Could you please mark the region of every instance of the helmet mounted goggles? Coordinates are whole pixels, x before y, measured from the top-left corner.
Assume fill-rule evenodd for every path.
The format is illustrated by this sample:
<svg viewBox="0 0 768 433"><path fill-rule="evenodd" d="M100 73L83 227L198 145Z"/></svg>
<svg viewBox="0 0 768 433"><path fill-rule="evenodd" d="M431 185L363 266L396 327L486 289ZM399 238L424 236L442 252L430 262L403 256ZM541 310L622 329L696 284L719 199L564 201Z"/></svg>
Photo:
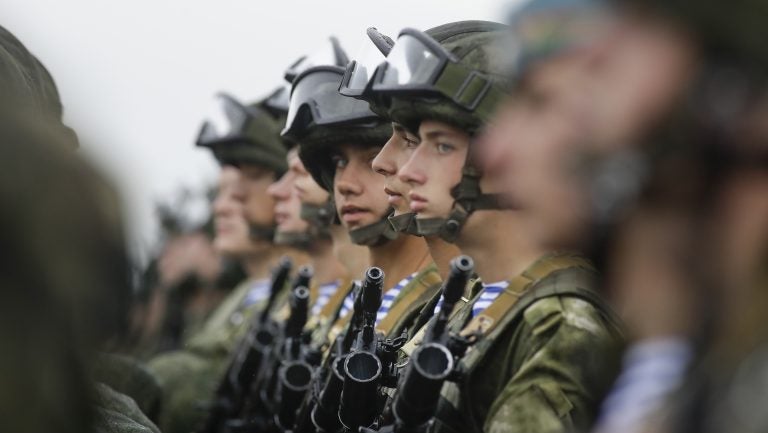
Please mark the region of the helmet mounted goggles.
<svg viewBox="0 0 768 433"><path fill-rule="evenodd" d="M316 66L306 70L297 76L293 83L286 125L282 133L283 137L297 140L314 126L322 126L326 125L341 126L348 124L360 125L369 120L372 124L380 122L380 118L370 110L366 102L343 96L338 91L339 83L344 72L343 68L335 66Z"/></svg>
<svg viewBox="0 0 768 433"><path fill-rule="evenodd" d="M242 104L233 97L225 93L217 93L214 99L214 103L206 118L200 131L196 142L198 146L206 147L210 147L228 142L250 140L245 134L245 132L250 122L256 122L263 121L266 127L273 127L263 117L256 115L247 107Z"/></svg>
<svg viewBox="0 0 768 433"><path fill-rule="evenodd" d="M417 92L426 96L434 96L446 98L465 110L476 113L480 117L486 118L491 115L506 93L487 75L462 64L457 56L447 50L427 34L416 29L406 28L400 34L385 61L376 70L368 85L376 95L386 96L411 95Z"/></svg>
<svg viewBox="0 0 768 433"><path fill-rule="evenodd" d="M370 93L370 88L369 83L374 74L375 70L385 61L395 42L387 36L381 33L376 29L371 27L366 30L367 39L364 41L358 56L357 56L347 64L339 89L339 93L343 95L360 99L366 100Z"/></svg>

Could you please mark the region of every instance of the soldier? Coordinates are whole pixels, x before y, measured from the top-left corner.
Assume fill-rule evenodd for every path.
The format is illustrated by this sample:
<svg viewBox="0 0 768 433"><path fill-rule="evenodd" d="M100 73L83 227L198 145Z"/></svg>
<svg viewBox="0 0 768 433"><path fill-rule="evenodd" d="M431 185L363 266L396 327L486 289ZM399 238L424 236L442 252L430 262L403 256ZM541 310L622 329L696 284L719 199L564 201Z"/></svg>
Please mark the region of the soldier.
<svg viewBox="0 0 768 433"><path fill-rule="evenodd" d="M371 265L385 269L384 297L377 319L377 330L387 336L399 336L411 323L420 309L434 293L428 291L439 278L424 241L412 236L399 236L392 228L387 218L391 211L384 189L383 179L373 171L370 165L389 136L389 127L367 108L367 104L340 95L337 90L345 69L335 66L318 66L307 69L296 77L293 83L290 109L283 136L299 144L299 155L306 168L320 185L333 194L333 199L342 224L348 230L353 243L368 246ZM340 320L332 334L340 331L351 310L352 300L348 298L340 313Z"/></svg>
<svg viewBox="0 0 768 433"><path fill-rule="evenodd" d="M188 432L199 426L207 412L207 406L226 368L230 353L246 329L251 315L265 304L270 288L269 269L288 250L273 245L274 221L273 202L266 189L285 169L285 152L278 135L280 124L279 112L269 107L270 97L247 108L227 95L219 95L219 109L203 126L197 144L209 148L222 166L219 191L214 206L216 233L214 244L221 253L240 257L249 278L233 291L212 313L199 333L190 337L185 350L161 355L152 360L149 365L160 381L164 391L160 426L167 432Z"/></svg>
<svg viewBox="0 0 768 433"><path fill-rule="evenodd" d="M607 408L619 418L635 418L639 400L649 413L636 431L761 431L766 428L765 415L753 405L762 393L760 379L765 373L764 334L757 318L765 313L765 225L762 217L765 206L765 133L759 125L765 123L766 56L756 41L766 36L758 17L766 6L758 2L736 2L725 15L712 3L674 3L620 1L623 28L635 29L614 41L603 57L615 65L624 57L620 53L638 39L649 45L647 34L655 34L655 54L678 50L676 57L690 60L687 74L672 74L666 69L640 81L614 75L609 82L614 88L645 89L632 104L614 104L612 117L629 119L617 130L629 138L622 148L599 152L597 157L612 161L620 151L632 152L645 166L627 218L614 224L618 247L610 253L626 268L615 283L621 294L634 304L633 330L642 338L634 346L647 345L659 336L680 336L695 358L688 379L680 391L659 384L679 383L682 372L671 376L666 369L657 369L655 376L635 374L651 365L674 365L667 354L659 351L625 367L625 381L625 391L615 393L615 404ZM648 263L636 259L637 247L628 243L640 238L679 262L675 286L659 289L645 277L645 292L638 290L640 278L632 271ZM647 90L656 90L659 95L647 111L636 110L638 103L653 97ZM612 130L601 125L591 142L602 144ZM657 227L678 223L666 238ZM648 399L649 391L666 390ZM654 316L654 320L641 320L642 314ZM655 268L666 271L660 259ZM666 24L666 32L659 32L660 23Z"/></svg>
<svg viewBox="0 0 768 433"><path fill-rule="evenodd" d="M319 185L307 170L300 159L292 161L296 170L296 176L294 185L301 203L301 217L311 225L318 227L318 230L326 230L333 241L333 254L343 265L349 275L362 275L368 265L368 259L365 247L352 243L346 229L341 225L333 202L329 193Z"/></svg>
<svg viewBox="0 0 768 433"><path fill-rule="evenodd" d="M588 426L616 363L622 336L617 322L594 289L594 269L584 257L570 253L552 253L534 244L524 231L518 229L525 209L500 202L495 192L504 190L481 175L471 151L473 140L506 93L504 76L510 71L504 60L509 41L507 27L488 22L484 28L458 34L439 43L425 33L410 29L403 30L384 64L374 74L370 87L387 107L388 116L419 137L408 162L397 173L410 187L410 209L417 213L416 226L422 233L438 235L456 244L462 252L474 257L479 277L496 283L486 284L470 305L453 318L453 329L479 339L461 361L463 376L457 384L446 384L434 424L434 431L563 431Z"/></svg>
<svg viewBox="0 0 768 433"><path fill-rule="evenodd" d="M279 244L289 244L305 250L310 255L310 262L314 270L313 283L310 289L310 318L305 328L313 334L316 348L322 350L329 344L326 340L330 326L335 319L344 299L348 294L351 282L350 273L334 253L335 243L347 241L332 238L331 229L337 216L327 192L317 185L305 169L298 155L298 148L292 147L288 152L287 160L289 169L279 180L270 186L269 192L275 201L275 211L277 223L275 242ZM309 200L313 194L322 204L305 205L300 198L299 184L301 179L301 192Z"/></svg>
<svg viewBox="0 0 768 433"><path fill-rule="evenodd" d="M655 431L658 425L648 424L669 402L681 381L707 326L713 293L701 290L712 285L712 275L701 277L701 268L718 268L723 260L707 261L709 233L701 230L712 192L711 161L732 161L731 151L713 151L711 142L723 140L733 147L730 119L755 115L745 107L750 98L727 99L733 114L720 119L724 95L747 95L754 71L743 66L760 64L759 52L742 29L734 29L731 14L721 20L708 5L652 5L648 2L626 2L607 32L591 32L592 43L582 37L587 26L578 12L595 22L595 4L583 3L564 14L565 3L556 14L572 21L546 24L562 36L539 32L542 41L564 40L580 49L564 49L555 43L557 55L541 56L528 68L525 93L546 95L546 104L511 103L497 119L494 143L507 154L488 152L488 169L505 169L511 197L539 209L531 219L531 226L543 242L559 245L584 244L611 265L609 285L628 325L634 341L626 356L624 369L603 407L597 431ZM572 203L580 203L580 225L563 226L555 220L573 212ZM712 414L714 410L703 410L685 421L687 431L703 431L701 413ZM581 38L562 37L568 27L582 29ZM755 10L735 8L747 25ZM702 376L694 376L695 390L705 381ZM703 52L711 56L703 69L700 64ZM526 108L539 116L523 117ZM640 64L654 64L654 68L636 68ZM547 119L558 123L542 124Z"/></svg>
<svg viewBox="0 0 768 433"><path fill-rule="evenodd" d="M392 134L372 163L373 170L385 177L385 189L394 212L389 217L390 222L397 232L420 236L414 224L415 214L409 210L409 186L396 176L399 169L407 160L410 153L410 145L419 139L396 122L391 122ZM348 65L340 89L341 94L369 102L370 109L386 119L386 111L379 108L367 85L375 68L383 61L394 43L390 38L373 28L369 28L366 33L371 44L366 44L367 50ZM460 253L457 248L436 236L429 236L425 239L442 279L447 276L449 261ZM450 37L452 33L443 31L445 26L440 26L425 33L436 36L440 40L446 37Z"/></svg>
<svg viewBox="0 0 768 433"><path fill-rule="evenodd" d="M63 305L58 308L72 313L70 324L56 322L61 330L71 329L73 334L65 337L53 332L49 336L73 343L73 349L90 358L84 365L77 365L77 356L60 354L69 364L73 390L62 398L76 405L91 398L93 417L83 418L80 409L70 413L74 420L91 422L94 431L158 431L142 411L154 409L159 397L159 390L153 377L132 359L122 357L119 363L112 363L113 357L91 352L96 348L103 349L123 337L127 320L128 288L127 260L121 236L116 193L95 171L74 157L65 156L57 149L50 149L50 154L40 153L39 146L59 146L65 153L78 145L74 131L62 124L62 106L55 83L45 67L7 30L0 28L0 61L3 70L0 86L9 90L1 113L6 127L4 145L9 153L19 152L18 159L8 155L7 159L20 167L51 165L43 170L51 177L37 176L38 187L45 188L51 181L59 192L54 200L44 202L43 194L35 194L38 214L62 219L60 229L77 241L57 239L57 244L47 246L50 259L58 269L51 269L52 274L60 274L62 282L53 285L65 291L53 297L65 302L73 301L74 305ZM88 395L82 395L75 382L85 371L96 384L90 383ZM144 385L140 387L121 384L118 378L130 374ZM58 245L78 245L76 253L57 251ZM56 425L55 429L65 429L66 421L55 415L50 418ZM34 155L41 160L28 164L20 161ZM28 231L38 233L45 239L44 229L30 227ZM87 278L83 267L89 260L92 268ZM25 145L31 146L28 155L16 147ZM50 393L58 393L56 382L52 379ZM26 427L18 426L8 431L22 431ZM95 240L92 245L81 241L86 238ZM106 279L102 272L113 273ZM63 190L62 182L70 189ZM71 398L72 393L82 399ZM30 390L39 391L34 385ZM27 241L35 243L31 236Z"/></svg>
<svg viewBox="0 0 768 433"><path fill-rule="evenodd" d="M71 148L75 148L79 145L75 131L63 124L63 107L57 87L53 78L45 66L8 30L0 25L0 50L15 60L15 64L2 68L8 70L0 73L3 77L4 93L8 99L17 96L18 109L24 109L47 120L46 124L62 137L60 143Z"/></svg>

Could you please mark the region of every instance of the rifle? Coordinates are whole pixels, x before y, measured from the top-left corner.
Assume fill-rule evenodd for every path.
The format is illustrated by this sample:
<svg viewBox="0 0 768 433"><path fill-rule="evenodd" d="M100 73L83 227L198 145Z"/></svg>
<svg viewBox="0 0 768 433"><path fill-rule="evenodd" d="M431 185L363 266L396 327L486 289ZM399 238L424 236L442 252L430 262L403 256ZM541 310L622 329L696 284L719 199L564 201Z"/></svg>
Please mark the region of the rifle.
<svg viewBox="0 0 768 433"><path fill-rule="evenodd" d="M310 293L308 287L314 272L310 266L300 268L296 277L292 284L291 295L289 302L290 312L288 319L284 326L274 325L279 331L274 334L273 342L266 352L260 369L256 374L256 379L252 381L243 409L240 414L240 420L235 424L242 429L257 431L266 431L274 428L274 419L273 415L276 411L277 403L275 396L278 385L278 374L283 361L298 360L301 353L301 337L303 328L307 321L309 298ZM286 354L284 349L290 345L290 354ZM296 353L295 357L288 357L291 353Z"/></svg>
<svg viewBox="0 0 768 433"><path fill-rule="evenodd" d="M383 368L381 360L377 354L379 347L379 338L375 331L375 324L377 312L382 302L382 286L385 274L378 268L372 267L367 272L361 296L362 311L360 328L350 352L346 357L343 365L344 377L338 416L343 426L349 430L356 431L361 427L367 427L375 421L377 414L378 386L382 376Z"/></svg>
<svg viewBox="0 0 768 433"><path fill-rule="evenodd" d="M269 319L269 312L286 283L292 264L289 258L283 256L277 267L273 270L270 294L267 303L259 315L255 315L246 334L237 347L223 378L218 387L207 418L200 433L218 433L224 431L228 420L236 418L242 409L246 394L256 373L268 354L276 333L275 325Z"/></svg>
<svg viewBox="0 0 768 433"><path fill-rule="evenodd" d="M305 354L303 350L302 337L303 329L308 319L309 290L305 287L298 287L294 292L291 301L291 316L286 325L282 359L278 373L278 381L275 396L277 403L277 410L273 419L278 430L282 431L293 428L296 418L296 413L311 385L314 369L304 358Z"/></svg>
<svg viewBox="0 0 768 433"><path fill-rule="evenodd" d="M335 432L341 428L341 423L338 415L345 373L344 368L346 357L362 328L363 318L363 293L367 291L371 293L368 298L376 292L380 295L383 282L383 271L378 268L370 268L366 273L366 278L362 286L358 285L354 288L355 298L351 318L347 329L335 339L330 353L316 376L316 387L311 398L306 401L299 414L294 433Z"/></svg>
<svg viewBox="0 0 768 433"><path fill-rule="evenodd" d="M467 346L463 341L453 341L454 337L445 332L447 325L456 304L460 300L475 265L470 257L463 255L452 259L450 272L442 290L443 304L436 318L428 326L422 343L413 353L392 406L395 424L379 429L383 433L423 433L427 431L434 417L440 397L441 388L446 380L451 380L455 372L455 366L466 350ZM364 429L360 431L371 433L376 430Z"/></svg>

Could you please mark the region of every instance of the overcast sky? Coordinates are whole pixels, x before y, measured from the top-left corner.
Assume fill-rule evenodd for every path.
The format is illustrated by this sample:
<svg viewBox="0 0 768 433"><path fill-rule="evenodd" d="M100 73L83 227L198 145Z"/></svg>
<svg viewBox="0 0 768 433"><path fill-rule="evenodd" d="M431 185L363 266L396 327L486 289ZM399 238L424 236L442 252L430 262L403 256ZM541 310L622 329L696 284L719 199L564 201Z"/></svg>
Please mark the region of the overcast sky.
<svg viewBox="0 0 768 433"><path fill-rule="evenodd" d="M402 27L428 28L456 20L477 19L500 21L513 0L397 0L387 1L327 0L1 0L2 24L15 34L49 67L61 92L68 124L77 130L83 142L81 151L99 163L113 178L123 193L134 251L145 252L153 245L158 230L152 205L184 187L199 190L215 181L217 169L209 153L193 148L193 141L214 93L223 89L246 101L257 99L279 85L283 70L298 57L314 50L330 35L336 35L352 57L358 49L370 25L394 37Z"/></svg>

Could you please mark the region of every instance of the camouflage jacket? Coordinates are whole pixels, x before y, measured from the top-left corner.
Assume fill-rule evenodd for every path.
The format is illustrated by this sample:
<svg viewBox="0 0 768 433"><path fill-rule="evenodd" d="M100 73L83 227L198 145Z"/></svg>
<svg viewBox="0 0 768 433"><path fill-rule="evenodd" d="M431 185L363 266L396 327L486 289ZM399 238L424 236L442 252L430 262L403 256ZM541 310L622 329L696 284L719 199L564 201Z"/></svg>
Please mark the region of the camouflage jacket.
<svg viewBox="0 0 768 433"><path fill-rule="evenodd" d="M159 381L163 394L159 424L164 433L187 433L199 427L207 415L208 407L227 368L232 352L247 331L254 314L266 306L266 298L251 303L248 296L252 293L254 281L248 280L237 287L212 314L200 332L189 339L187 349L161 354L150 361L147 366ZM280 311L287 300L287 290L284 291L271 311ZM267 290L270 283L266 283Z"/></svg>
<svg viewBox="0 0 768 433"><path fill-rule="evenodd" d="M138 360L122 355L103 353L98 356L94 368L94 377L97 382L101 382L118 392L131 397L136 403L141 411L151 419L155 421L159 411L161 394L160 387L155 377Z"/></svg>
<svg viewBox="0 0 768 433"><path fill-rule="evenodd" d="M96 433L160 433L160 430L143 413L132 398L124 394L119 393L107 385L102 383L95 383L95 408L93 430Z"/></svg>
<svg viewBox="0 0 768 433"><path fill-rule="evenodd" d="M458 383L448 383L444 386L433 429L437 432L514 432L543 433L582 430L591 424L600 401L618 371L623 338L619 323L595 291L595 271L584 258L570 254L554 254L545 256L529 267L522 275L511 280L508 288L483 312L466 324L472 302L452 318L451 328L464 333L473 330L480 332L479 340L460 361L462 376Z"/></svg>

